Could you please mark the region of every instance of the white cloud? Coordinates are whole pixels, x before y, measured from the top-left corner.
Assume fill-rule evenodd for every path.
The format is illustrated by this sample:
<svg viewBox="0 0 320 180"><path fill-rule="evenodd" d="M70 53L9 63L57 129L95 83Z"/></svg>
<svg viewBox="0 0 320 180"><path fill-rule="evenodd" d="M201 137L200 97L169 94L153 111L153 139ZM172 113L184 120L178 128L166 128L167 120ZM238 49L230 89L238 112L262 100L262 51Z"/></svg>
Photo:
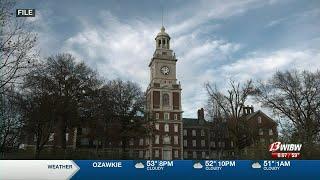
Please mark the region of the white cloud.
<svg viewBox="0 0 320 180"><path fill-rule="evenodd" d="M300 50L288 49L284 49L273 52L265 53L252 53L245 58L237 60L237 61L231 64L224 65L219 71L221 72L222 78L233 78L242 81L246 80L250 78L261 79L265 79L271 77L272 74L278 70L280 71L293 69L308 70L313 71L320 68L319 58L320 58L320 50Z"/></svg>
<svg viewBox="0 0 320 180"><path fill-rule="evenodd" d="M200 11L193 10L194 14L190 14L187 8L169 14L173 21L166 31L172 36L172 49L176 52L178 60L177 65L177 78L181 81L182 89L182 105L184 112L184 117L195 117L197 109L205 106L207 97L203 84L208 81L215 82L223 88L227 86L226 81L230 78L237 79L243 81L252 78L268 78L277 70L284 70L290 68L298 68L311 69L320 68L315 59L319 59L319 51L313 50L299 50L287 49L270 52L257 52L248 54L246 57L234 61L233 54L240 51L246 45L216 37L210 37L205 39L201 36L203 27L209 28L210 30L221 27L219 24L208 27L205 23L214 19L221 19L241 14L251 8L260 7L264 4L256 1L229 1L222 3L214 1L203 3L199 3L196 8L204 8ZM154 51L155 45L154 38L161 26L156 22L152 22L147 19L137 19L129 21L124 21L114 16L110 11L101 11L96 17L100 23L94 23L91 19L83 18L79 19L83 28L77 34L73 35L65 41L65 45L61 48L63 52L70 52L93 67L97 69L100 74L106 78L110 79L119 78L136 81L140 84L144 91L149 83L149 70L148 65ZM178 21L175 17L186 17L182 21Z"/></svg>
<svg viewBox="0 0 320 180"><path fill-rule="evenodd" d="M257 169L261 168L261 164L260 166L259 162L256 162L252 164L252 168Z"/></svg>
<svg viewBox="0 0 320 180"><path fill-rule="evenodd" d="M143 163L140 162L135 164L135 168L141 169L144 168L144 167Z"/></svg>
<svg viewBox="0 0 320 180"><path fill-rule="evenodd" d="M198 169L204 168L203 167L203 165L202 164L198 162L199 163L195 163L193 166L193 168Z"/></svg>

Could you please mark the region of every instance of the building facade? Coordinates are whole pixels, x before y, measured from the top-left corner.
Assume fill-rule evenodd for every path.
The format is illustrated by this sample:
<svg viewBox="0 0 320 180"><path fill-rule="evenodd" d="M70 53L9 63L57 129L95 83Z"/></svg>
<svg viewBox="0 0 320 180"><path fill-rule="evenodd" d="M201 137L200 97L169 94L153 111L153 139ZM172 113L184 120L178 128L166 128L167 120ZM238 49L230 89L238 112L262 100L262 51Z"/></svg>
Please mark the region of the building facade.
<svg viewBox="0 0 320 180"><path fill-rule="evenodd" d="M170 49L170 37L166 32L163 26L155 38L155 50L149 64L150 77L150 81L146 91L146 95L145 116L137 119L143 121L145 126L148 130L148 134L141 137L130 138L127 147L129 154L128 158L133 159L160 159L164 160L181 159L232 159L237 158L235 155L239 145L229 132L227 120L221 119L215 119L211 121L205 120L205 115L203 107L197 111L197 118L183 118L182 114L181 97L181 85L177 78L176 66L178 61L173 50ZM244 156L257 156L256 150L261 147L267 148L269 144L277 140L278 136L277 127L277 123L261 111L254 112L253 107L244 107L243 110L241 120L246 122L248 129L252 130L252 141L244 144ZM74 150L81 149L99 149L112 152L110 158L115 159L121 158L122 143L120 138L117 138L117 134L104 138L104 141L96 139L95 128L90 126L90 124L83 124L79 127L67 130L66 137L66 146ZM59 139L54 132L49 135L48 147L59 147ZM110 133L121 126L116 122L105 130ZM26 141L28 145L32 146L36 142L31 134ZM119 156L115 156L113 152L118 152Z"/></svg>
<svg viewBox="0 0 320 180"><path fill-rule="evenodd" d="M149 64L150 74L150 82L146 92L146 108L147 120L150 126L153 127L150 136L150 144L149 149L151 158L158 159L182 159L182 154L183 150L182 143L182 118L181 95L181 85L178 83L176 75L176 66L177 60L174 53L170 48L170 36L165 32L165 28L163 26L155 38L156 48Z"/></svg>

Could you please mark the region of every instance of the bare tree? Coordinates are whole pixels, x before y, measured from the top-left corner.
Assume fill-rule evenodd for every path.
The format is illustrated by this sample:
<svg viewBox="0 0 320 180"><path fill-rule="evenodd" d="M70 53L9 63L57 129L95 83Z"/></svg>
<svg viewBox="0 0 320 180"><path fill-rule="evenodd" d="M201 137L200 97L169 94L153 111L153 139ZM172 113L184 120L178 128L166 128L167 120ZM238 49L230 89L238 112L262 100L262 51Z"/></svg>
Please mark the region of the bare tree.
<svg viewBox="0 0 320 180"><path fill-rule="evenodd" d="M3 103L4 103L2 118L0 122L0 152L4 157L6 152L10 152L18 148L22 128L24 123L20 112L19 103L19 97L15 91L14 86L10 86L12 87L6 89L6 94L5 94Z"/></svg>
<svg viewBox="0 0 320 180"><path fill-rule="evenodd" d="M319 145L320 119L319 120L320 104L320 71L314 72L304 71L300 72L296 70L292 71L278 72L274 74L274 76L266 82L259 82L258 92L256 97L258 101L262 103L265 107L270 108L275 114L280 116L285 124L287 123L290 128L289 132L292 140L300 142L304 144L305 156L311 158L315 143Z"/></svg>
<svg viewBox="0 0 320 180"><path fill-rule="evenodd" d="M125 159L127 158L127 149L128 143L130 138L134 138L140 135L145 133L145 129L143 125L142 126L143 121L142 117L144 110L144 96L139 86L134 83L129 81L125 82L119 79L117 80L109 81L104 88L108 93L109 111L111 115L111 121L116 122L111 124L117 124L121 126L119 126L117 136L121 138L122 144L122 158Z"/></svg>
<svg viewBox="0 0 320 180"><path fill-rule="evenodd" d="M31 88L30 91L55 97L55 130L57 134L56 145L64 149L66 148L66 136L67 130L79 125L81 119L88 110L88 103L94 90L99 88L100 82L97 78L97 73L83 63L77 63L72 55L68 54L60 54L55 56L50 57L40 65L39 65L37 69L29 73L25 81L25 88Z"/></svg>
<svg viewBox="0 0 320 180"><path fill-rule="evenodd" d="M0 31L0 70L0 94L4 93L3 92L3 88L8 84L16 83L16 80L28 73L28 69L34 66L34 61L37 56L37 52L35 51L36 35L30 31L25 19L17 18L14 16L15 6L15 1L9 0L0 1L0 22L1 26Z"/></svg>
<svg viewBox="0 0 320 180"><path fill-rule="evenodd" d="M242 85L230 79L230 88L225 93L219 90L216 85L212 85L208 83L205 85L209 98L209 111L211 115L216 121L215 123L218 128L225 119L228 128L228 132L232 137L235 142L235 146L237 147L237 151L238 155L239 155L243 138L243 136L249 137L251 133L246 127L246 122L241 118L242 114L243 108L250 94L253 93L253 85L251 80L247 81L246 83Z"/></svg>

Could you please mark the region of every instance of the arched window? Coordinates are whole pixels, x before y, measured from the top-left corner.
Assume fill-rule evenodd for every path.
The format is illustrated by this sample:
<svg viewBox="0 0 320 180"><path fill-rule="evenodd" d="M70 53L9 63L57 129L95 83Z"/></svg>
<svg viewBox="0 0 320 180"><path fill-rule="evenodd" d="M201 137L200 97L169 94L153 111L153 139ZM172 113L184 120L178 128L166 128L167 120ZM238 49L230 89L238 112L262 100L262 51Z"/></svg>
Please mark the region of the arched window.
<svg viewBox="0 0 320 180"><path fill-rule="evenodd" d="M167 94L163 94L163 100L162 98L163 102L163 106L169 106L169 95Z"/></svg>

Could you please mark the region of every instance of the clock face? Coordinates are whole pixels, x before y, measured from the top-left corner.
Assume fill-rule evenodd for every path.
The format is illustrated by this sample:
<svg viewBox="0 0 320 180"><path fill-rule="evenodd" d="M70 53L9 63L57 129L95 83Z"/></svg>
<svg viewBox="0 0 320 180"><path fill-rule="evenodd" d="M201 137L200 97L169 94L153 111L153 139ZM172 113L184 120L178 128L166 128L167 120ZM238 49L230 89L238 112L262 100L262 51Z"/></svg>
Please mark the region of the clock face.
<svg viewBox="0 0 320 180"><path fill-rule="evenodd" d="M169 67L166 66L162 66L164 67L160 67L162 68L160 69L162 74L167 75L168 75L170 71Z"/></svg>

